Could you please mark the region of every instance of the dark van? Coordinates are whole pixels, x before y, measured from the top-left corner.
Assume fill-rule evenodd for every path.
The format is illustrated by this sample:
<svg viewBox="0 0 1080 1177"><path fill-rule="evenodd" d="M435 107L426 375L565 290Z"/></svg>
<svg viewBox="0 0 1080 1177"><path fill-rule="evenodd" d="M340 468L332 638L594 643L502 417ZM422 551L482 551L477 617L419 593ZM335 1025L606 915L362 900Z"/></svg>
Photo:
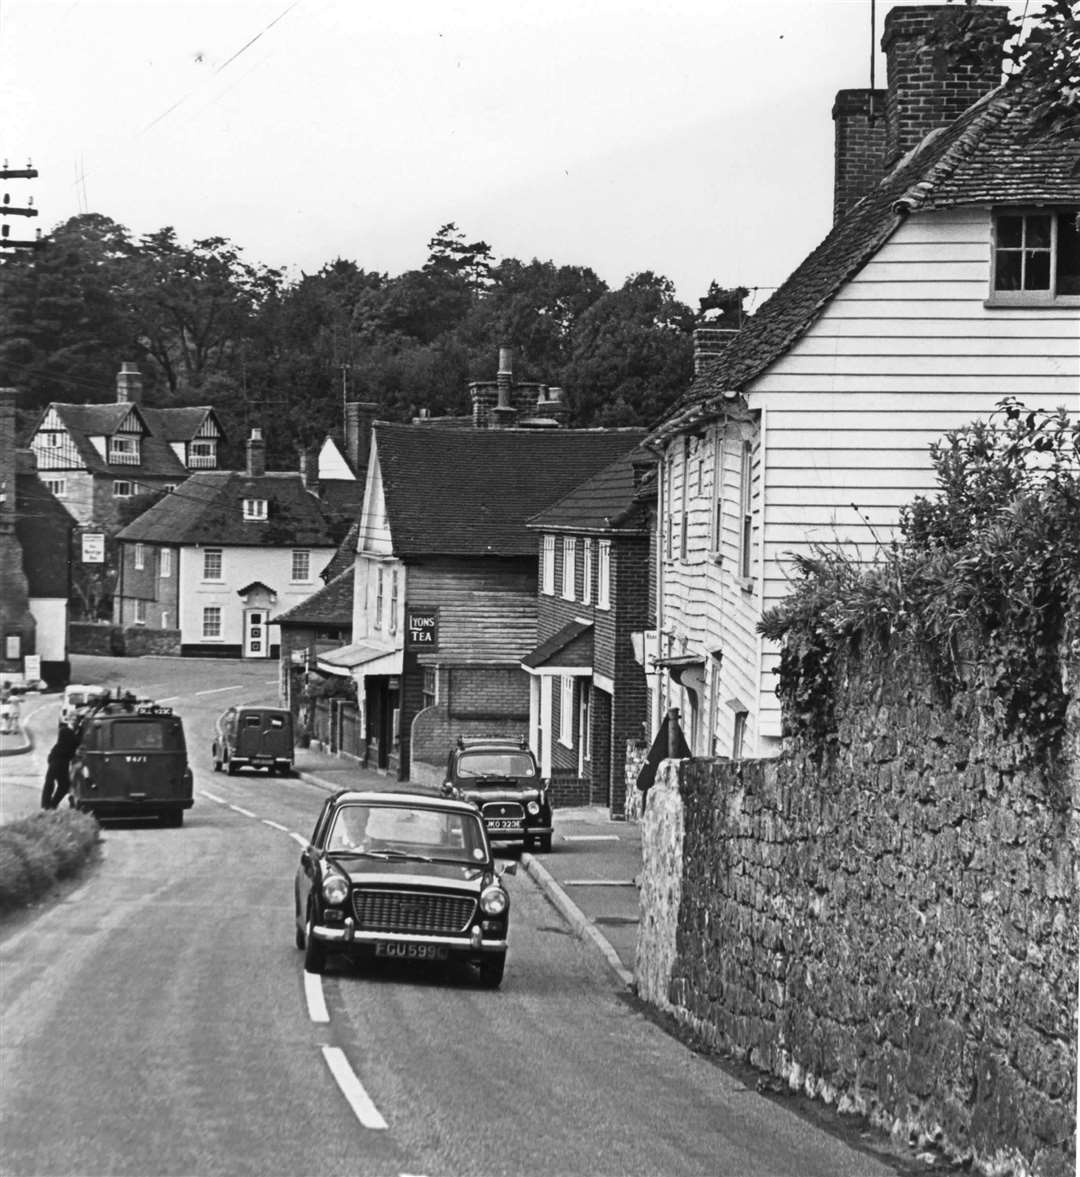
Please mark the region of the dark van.
<svg viewBox="0 0 1080 1177"><path fill-rule="evenodd" d="M289 710L285 709L248 705L239 705L228 708L217 722L212 748L213 769L218 772L224 767L228 773L234 774L242 767L266 769L269 774L291 775L293 769L294 747L292 715Z"/></svg>
<svg viewBox="0 0 1080 1177"><path fill-rule="evenodd" d="M193 775L188 763L182 720L167 707L128 699L99 704L82 722L79 745L70 767L70 802L74 807L102 818L156 817L166 826L181 827L184 811L193 805Z"/></svg>

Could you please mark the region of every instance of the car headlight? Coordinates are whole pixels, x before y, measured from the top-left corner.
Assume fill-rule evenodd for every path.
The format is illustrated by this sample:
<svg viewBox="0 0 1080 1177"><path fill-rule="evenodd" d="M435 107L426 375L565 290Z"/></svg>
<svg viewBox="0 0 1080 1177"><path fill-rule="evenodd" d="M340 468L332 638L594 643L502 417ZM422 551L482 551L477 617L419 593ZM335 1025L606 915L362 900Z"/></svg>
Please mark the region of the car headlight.
<svg viewBox="0 0 1080 1177"><path fill-rule="evenodd" d="M526 806L527 811L530 815L534 816L538 815L540 811L540 807L538 801L529 801Z"/></svg>
<svg viewBox="0 0 1080 1177"><path fill-rule="evenodd" d="M496 916L504 914L509 907L509 897L503 888L499 886L490 886L483 891L480 897L480 908L485 915Z"/></svg>
<svg viewBox="0 0 1080 1177"><path fill-rule="evenodd" d="M328 875L322 883L322 894L324 899L328 904L337 905L344 903L348 896L350 888L348 880L338 874L334 873Z"/></svg>

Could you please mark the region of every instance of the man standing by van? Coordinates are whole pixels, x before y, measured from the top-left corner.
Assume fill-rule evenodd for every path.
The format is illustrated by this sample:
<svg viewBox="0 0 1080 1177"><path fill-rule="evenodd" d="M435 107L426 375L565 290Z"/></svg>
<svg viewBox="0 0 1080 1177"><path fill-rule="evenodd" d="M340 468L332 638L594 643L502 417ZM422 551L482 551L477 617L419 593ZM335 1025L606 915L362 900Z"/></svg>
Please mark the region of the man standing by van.
<svg viewBox="0 0 1080 1177"><path fill-rule="evenodd" d="M41 805L42 809L56 809L70 788L69 773L71 761L79 744L79 724L75 720L72 724L65 723L60 727L56 741L48 754L47 771L42 790Z"/></svg>

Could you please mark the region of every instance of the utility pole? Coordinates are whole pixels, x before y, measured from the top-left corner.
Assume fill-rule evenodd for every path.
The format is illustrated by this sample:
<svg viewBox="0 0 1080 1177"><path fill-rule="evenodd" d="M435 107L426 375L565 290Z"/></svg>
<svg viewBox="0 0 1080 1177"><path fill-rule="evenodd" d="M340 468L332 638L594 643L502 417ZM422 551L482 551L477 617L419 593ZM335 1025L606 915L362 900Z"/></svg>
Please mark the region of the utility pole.
<svg viewBox="0 0 1080 1177"><path fill-rule="evenodd" d="M10 226L5 222L0 227L0 249L37 249L41 243L41 234L39 229L34 239L20 239L10 237ZM9 193L5 192L0 203L0 216L14 216L36 217L39 211L33 207L33 197L29 198L27 205L23 207L11 205ZM28 163L26 169L9 169L6 159L0 171L0 180L29 179L37 178L39 172Z"/></svg>

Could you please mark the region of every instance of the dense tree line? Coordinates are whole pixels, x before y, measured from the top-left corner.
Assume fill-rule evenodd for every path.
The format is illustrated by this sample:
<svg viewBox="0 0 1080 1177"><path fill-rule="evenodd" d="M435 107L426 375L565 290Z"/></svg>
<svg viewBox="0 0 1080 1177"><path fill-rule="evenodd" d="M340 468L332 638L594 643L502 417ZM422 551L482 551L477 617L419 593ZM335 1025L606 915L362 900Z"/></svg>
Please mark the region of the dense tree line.
<svg viewBox="0 0 1080 1177"><path fill-rule="evenodd" d="M143 371L147 405L213 403L238 447L251 423L265 426L271 463L292 466L297 443L313 444L341 425L344 399L376 402L384 419L407 420L423 408L435 415L468 412L468 381L494 378L499 346L514 348L516 378L566 388L574 425L650 424L687 388L692 374L692 325L704 310L722 319L738 316L744 292L711 287L695 313L676 298L671 281L648 271L633 275L613 290L588 267L508 258L496 261L485 241L469 241L453 222L441 226L430 240L425 265L392 277L339 258L291 282L282 271L246 261L239 246L220 236L183 244L169 227L137 239L109 217L84 213L56 227L42 249L0 262L0 382L18 388L24 429L50 401L99 402L112 400L120 361L135 360Z"/></svg>

